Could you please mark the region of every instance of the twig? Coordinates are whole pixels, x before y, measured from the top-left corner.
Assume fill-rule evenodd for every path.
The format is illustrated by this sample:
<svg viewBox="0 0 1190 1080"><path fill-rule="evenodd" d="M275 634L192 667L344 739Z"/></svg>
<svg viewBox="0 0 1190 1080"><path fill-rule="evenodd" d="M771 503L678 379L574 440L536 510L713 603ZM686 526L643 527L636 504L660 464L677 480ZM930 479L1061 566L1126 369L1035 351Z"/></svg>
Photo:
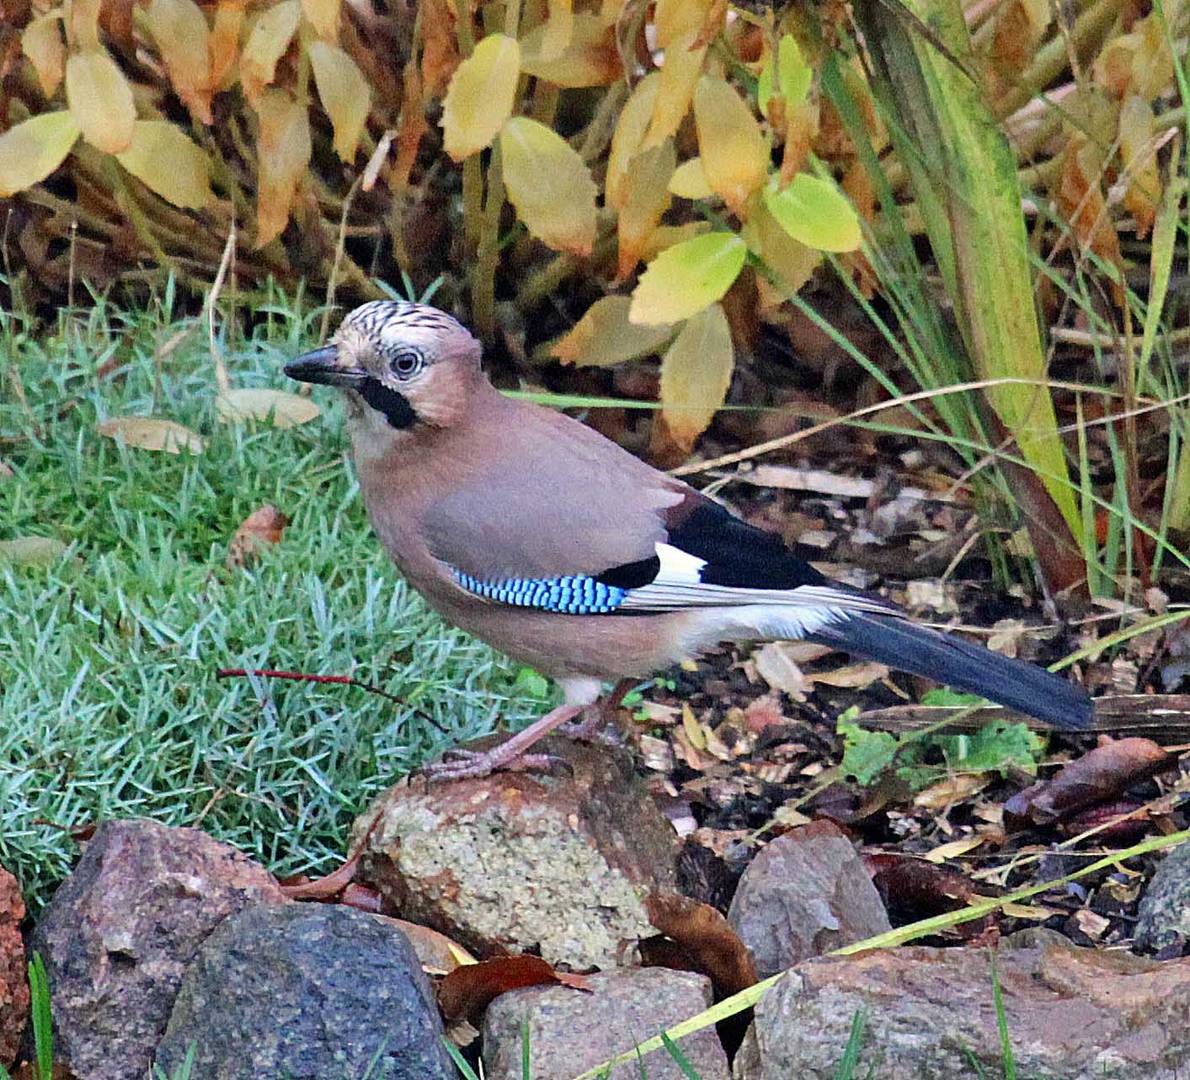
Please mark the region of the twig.
<svg viewBox="0 0 1190 1080"><path fill-rule="evenodd" d="M236 226L233 218L215 279L207 299L206 308L210 349L215 369L215 378L219 393L224 396L231 390L231 384L223 356L216 339L215 328L215 308L236 246Z"/></svg>
<svg viewBox="0 0 1190 1080"><path fill-rule="evenodd" d="M216 671L216 678L248 677L271 678L294 681L354 686L398 704L409 705L404 699L363 681L349 676L337 675L325 675L268 669L221 668ZM446 729L434 718L416 707L410 706L417 716L425 720L442 732L446 733Z"/></svg>

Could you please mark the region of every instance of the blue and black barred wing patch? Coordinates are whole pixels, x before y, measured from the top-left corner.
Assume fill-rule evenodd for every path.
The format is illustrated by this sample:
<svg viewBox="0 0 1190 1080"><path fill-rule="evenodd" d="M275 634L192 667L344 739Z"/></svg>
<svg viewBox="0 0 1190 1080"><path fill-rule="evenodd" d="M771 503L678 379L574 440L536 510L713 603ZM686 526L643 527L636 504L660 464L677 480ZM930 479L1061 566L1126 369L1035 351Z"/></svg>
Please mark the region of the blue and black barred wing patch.
<svg viewBox="0 0 1190 1080"><path fill-rule="evenodd" d="M587 575L577 575L554 578L516 578L496 580L484 580L458 570L452 570L453 576L461 587L474 594L496 603L563 614L583 615L588 614L606 614L616 611L625 600L628 590Z"/></svg>

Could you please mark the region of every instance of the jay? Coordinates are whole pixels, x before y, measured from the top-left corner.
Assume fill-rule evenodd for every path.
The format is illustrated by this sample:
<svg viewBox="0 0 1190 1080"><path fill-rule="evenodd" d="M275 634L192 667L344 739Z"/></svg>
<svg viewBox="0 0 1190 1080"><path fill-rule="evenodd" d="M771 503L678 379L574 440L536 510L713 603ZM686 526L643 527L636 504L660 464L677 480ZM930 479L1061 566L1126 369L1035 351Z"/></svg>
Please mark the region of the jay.
<svg viewBox="0 0 1190 1080"><path fill-rule="evenodd" d="M810 639L975 693L1066 730L1088 727L1092 701L1082 689L1042 669L908 621L906 614L883 599L831 581L792 553L780 538L746 523L688 485L653 468L575 419L501 394L483 374L480 343L454 317L425 304L376 300L355 309L344 319L328 345L291 360L284 370L293 379L339 387L347 398L348 427L361 491L374 531L405 578L445 619L560 683L565 703L487 753L460 751L430 770L438 778L470 776L542 760L525 752L543 735L584 715L587 731L601 716L596 707L604 680L642 679L721 643L750 640Z"/></svg>

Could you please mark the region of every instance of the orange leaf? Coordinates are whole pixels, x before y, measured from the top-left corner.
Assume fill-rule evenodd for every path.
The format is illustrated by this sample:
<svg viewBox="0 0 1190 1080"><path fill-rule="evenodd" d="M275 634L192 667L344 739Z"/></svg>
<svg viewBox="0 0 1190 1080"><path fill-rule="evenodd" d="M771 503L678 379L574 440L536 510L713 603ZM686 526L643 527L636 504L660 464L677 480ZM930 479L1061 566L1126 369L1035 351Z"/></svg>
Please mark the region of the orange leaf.
<svg viewBox="0 0 1190 1080"><path fill-rule="evenodd" d="M117 153L126 149L131 142L136 113L130 85L111 57L100 51L90 51L71 56L66 63L65 74L67 101L85 139L98 149L108 153Z"/></svg>
<svg viewBox="0 0 1190 1080"><path fill-rule="evenodd" d="M675 893L651 893L646 899L646 911L653 926L680 946L686 955L687 962L683 967L703 973L712 978L717 995L729 996L757 983L756 968L750 951L720 912L709 905Z"/></svg>
<svg viewBox="0 0 1190 1080"><path fill-rule="evenodd" d="M645 149L659 144L675 133L688 111L703 65L707 46L694 46L698 30L686 34L674 41L666 51L663 65L659 73L660 81L650 124L643 145Z"/></svg>
<svg viewBox="0 0 1190 1080"><path fill-rule="evenodd" d="M258 143L259 174L256 247L261 247L280 235L287 222L298 183L305 171L312 152L307 110L284 90L265 90L256 105L259 124Z"/></svg>
<svg viewBox="0 0 1190 1080"><path fill-rule="evenodd" d="M370 87L356 64L346 52L337 46L314 40L307 48L320 98L334 128L334 149L343 161L350 162L354 159L370 108Z"/></svg>
<svg viewBox="0 0 1190 1080"><path fill-rule="evenodd" d="M442 124L445 150L456 161L460 161L490 145L512 112L520 70L520 48L517 40L502 34L492 34L480 41L471 56L462 62L454 73L443 104Z"/></svg>
<svg viewBox="0 0 1190 1080"><path fill-rule="evenodd" d="M1138 238L1143 239L1152 229L1162 194L1162 184L1153 136L1155 125L1153 110L1146 100L1137 95L1129 95L1122 104L1119 123L1120 156L1125 168L1123 179L1127 184L1122 202L1136 221Z"/></svg>
<svg viewBox="0 0 1190 1080"><path fill-rule="evenodd" d="M669 182L675 171L676 155L672 140L666 140L663 144L637 154L625 183L624 204L618 216L618 276L622 279L630 273L639 261L649 238L670 204Z"/></svg>
<svg viewBox="0 0 1190 1080"><path fill-rule="evenodd" d="M704 430L723 403L730 383L734 360L730 329L722 304L715 303L696 314L687 321L662 359L660 383L662 414L670 435L687 451Z"/></svg>
<svg viewBox="0 0 1190 1080"><path fill-rule="evenodd" d="M240 37L244 19L245 0L219 0L209 41L209 65L211 86L212 90L223 89L228 79L232 76L239 49Z"/></svg>
<svg viewBox="0 0 1190 1080"><path fill-rule="evenodd" d="M44 95L49 99L55 93L63 78L65 59L65 46L62 35L62 15L60 11L54 11L31 20L22 35L21 42L23 52L33 65Z"/></svg>
<svg viewBox="0 0 1190 1080"><path fill-rule="evenodd" d="M299 24L301 13L300 0L281 0L281 2L266 10L257 18L250 32L241 57L241 77L245 92L250 99L258 97L266 86L273 82L277 63L287 50Z"/></svg>
<svg viewBox="0 0 1190 1080"><path fill-rule="evenodd" d="M596 187L588 169L577 152L560 136L544 125L524 117L512 117L499 132L504 181L510 201L531 233L551 247L583 255L590 253L596 230Z"/></svg>
<svg viewBox="0 0 1190 1080"><path fill-rule="evenodd" d="M618 209L622 208L626 197L625 182L632 159L640 149L651 119L660 87L660 74L654 73L647 76L636 86L622 110L613 134L609 153L605 183L605 200L608 205Z"/></svg>
<svg viewBox="0 0 1190 1080"><path fill-rule="evenodd" d="M130 146L116 156L121 165L153 191L174 205L185 208L200 209L209 204L214 197L209 185L209 164L205 153L172 123L162 120L136 121Z"/></svg>
<svg viewBox="0 0 1190 1080"><path fill-rule="evenodd" d="M0 197L6 197L36 184L57 169L70 151L81 131L69 109L42 114L25 120L0 135Z"/></svg>
<svg viewBox="0 0 1190 1080"><path fill-rule="evenodd" d="M496 997L513 989L538 985L561 984L580 990L590 990L589 983L580 976L555 971L547 962L539 957L525 955L503 957L461 966L450 972L437 984L438 1003L448 1027L463 1018L477 1024L487 1007Z"/></svg>
<svg viewBox="0 0 1190 1080"><path fill-rule="evenodd" d="M267 504L254 511L241 523L230 541L226 565L230 569L247 567L257 558L265 546L280 543L285 528L290 524L290 519L271 504Z"/></svg>
<svg viewBox="0 0 1190 1080"><path fill-rule="evenodd" d="M421 140L430 129L426 119L419 71L415 62L411 59L406 65L404 73L404 95L397 141L397 152L389 182L395 192L406 188L418 154Z"/></svg>
<svg viewBox="0 0 1190 1080"><path fill-rule="evenodd" d="M212 93L210 63L210 34L205 15L193 0L151 0L147 15L148 25L172 84L182 101L202 123L211 124L210 102Z"/></svg>
<svg viewBox="0 0 1190 1080"><path fill-rule="evenodd" d="M741 215L750 196L764 184L768 172L769 148L753 112L731 85L721 78L704 75L699 79L694 95L694 108L703 173L709 185L737 215Z"/></svg>
<svg viewBox="0 0 1190 1080"><path fill-rule="evenodd" d="M446 0L423 0L421 5L423 44L421 63L421 80L429 96L439 97L459 64L454 5ZM409 107L410 99L406 96L404 106Z"/></svg>

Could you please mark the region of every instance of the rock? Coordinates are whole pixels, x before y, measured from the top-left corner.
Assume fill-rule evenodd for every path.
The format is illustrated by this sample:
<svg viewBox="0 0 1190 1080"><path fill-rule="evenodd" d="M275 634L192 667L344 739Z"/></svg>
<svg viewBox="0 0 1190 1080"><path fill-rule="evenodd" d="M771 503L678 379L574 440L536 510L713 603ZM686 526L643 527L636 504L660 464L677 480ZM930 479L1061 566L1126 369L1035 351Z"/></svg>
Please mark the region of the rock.
<svg viewBox="0 0 1190 1080"><path fill-rule="evenodd" d="M194 1076L209 1080L257 1080L268 1076L296 1080L333 1080L368 1076L368 1080L454 1080L456 1073L444 1047L442 1026L427 979L407 938L390 919L343 906L297 903L284 906L254 906L231 917L207 939L184 978L155 1062L168 1077L194 1046Z"/></svg>
<svg viewBox="0 0 1190 1080"><path fill-rule="evenodd" d="M509 992L496 999L487 1009L483 1031L484 1076L491 1080L522 1080L522 1024L527 1022L533 1080L569 1080L669 1027L706 1009L712 1002L711 984L704 976L661 968L636 968L589 975L591 994L563 987L537 987ZM725 1053L712 1027L681 1040L678 1045L701 1080L727 1080L730 1074ZM682 1080L686 1075L667 1051L657 1050L644 1059L649 1080ZM622 1069L625 1075L638 1075L635 1066Z"/></svg>
<svg viewBox="0 0 1190 1080"><path fill-rule="evenodd" d="M1184 843L1173 849L1159 864L1139 903L1137 924L1134 937L1136 946L1141 949L1154 951L1179 943L1190 942L1190 844Z"/></svg>
<svg viewBox="0 0 1190 1080"><path fill-rule="evenodd" d="M877 1075L883 1080L965 1080L981 1069L984 1075L1001 1076L1002 1058L987 950L907 947L840 958L821 958L805 962L782 977L757 1006L754 1023L735 1062L735 1080L816 1080L834 1077L857 1009L869 1010L857 1076ZM1190 959L1162 963L1124 953L1052 947L1000 951L997 961L1017 1075L1059 1077L1065 1080L1172 1080L1185 1076L1185 1062L1190 1059Z"/></svg>
<svg viewBox="0 0 1190 1080"><path fill-rule="evenodd" d="M24 945L20 928L26 912L20 887L15 877L6 870L0 869L0 1064L11 1065L18 1051L29 1010L30 996L27 979Z"/></svg>
<svg viewBox="0 0 1190 1080"><path fill-rule="evenodd" d="M55 1057L82 1080L143 1080L170 1013L184 971L209 933L230 915L252 902L284 903L284 898L273 876L247 856L195 829L167 827L150 821L113 821L99 826L74 871L53 897L36 927L30 947L44 958L51 988L55 1033Z"/></svg>
<svg viewBox="0 0 1190 1080"><path fill-rule="evenodd" d="M745 870L727 915L730 923L753 954L760 978L771 976L803 960L891 929L885 908L850 840L830 821L815 821L774 839L761 850Z"/></svg>
<svg viewBox="0 0 1190 1080"><path fill-rule="evenodd" d="M543 745L569 765L568 773L506 772L480 779L431 784L414 778L388 790L354 826L358 839L380 815L362 856L358 878L379 888L403 918L433 927L480 954L538 952L548 963L580 970L611 967L631 960L637 939L652 932L641 901L650 890L674 888L678 839L623 753L555 737Z"/></svg>

